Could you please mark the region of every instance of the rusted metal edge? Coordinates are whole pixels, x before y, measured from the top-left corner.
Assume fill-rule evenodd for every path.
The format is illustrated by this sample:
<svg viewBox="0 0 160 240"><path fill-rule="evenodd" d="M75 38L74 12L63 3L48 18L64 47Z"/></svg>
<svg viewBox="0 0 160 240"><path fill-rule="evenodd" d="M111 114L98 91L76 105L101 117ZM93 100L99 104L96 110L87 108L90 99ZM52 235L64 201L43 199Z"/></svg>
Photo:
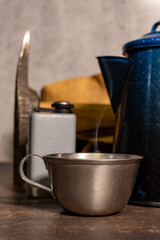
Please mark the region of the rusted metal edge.
<svg viewBox="0 0 160 240"><path fill-rule="evenodd" d="M29 123L29 119L30 115L35 107L39 106L39 98L37 92L29 87L28 82L28 67L29 63L30 45L30 32L31 31L27 30L24 35L19 55L16 74L15 91L15 98L14 121L14 183L16 183L20 185L23 183L19 174L19 165L20 161L26 154L26 145L28 141Z"/></svg>

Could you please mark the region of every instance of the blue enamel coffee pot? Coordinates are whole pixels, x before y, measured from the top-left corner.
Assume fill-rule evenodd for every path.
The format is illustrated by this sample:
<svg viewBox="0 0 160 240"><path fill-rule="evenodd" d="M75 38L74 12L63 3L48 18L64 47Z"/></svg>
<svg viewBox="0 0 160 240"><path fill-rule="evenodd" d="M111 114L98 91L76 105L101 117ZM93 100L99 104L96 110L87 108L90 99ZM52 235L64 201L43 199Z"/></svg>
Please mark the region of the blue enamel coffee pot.
<svg viewBox="0 0 160 240"><path fill-rule="evenodd" d="M116 114L117 118L113 151L117 153L126 153L142 155L144 159L141 164L133 193L131 197L130 202L142 205L160 206L160 31L157 31L157 26L159 26L160 22L158 22L153 25L151 32L136 40L125 44L123 47L123 54L127 57L98 57L99 63L102 73L110 98L113 110Z"/></svg>

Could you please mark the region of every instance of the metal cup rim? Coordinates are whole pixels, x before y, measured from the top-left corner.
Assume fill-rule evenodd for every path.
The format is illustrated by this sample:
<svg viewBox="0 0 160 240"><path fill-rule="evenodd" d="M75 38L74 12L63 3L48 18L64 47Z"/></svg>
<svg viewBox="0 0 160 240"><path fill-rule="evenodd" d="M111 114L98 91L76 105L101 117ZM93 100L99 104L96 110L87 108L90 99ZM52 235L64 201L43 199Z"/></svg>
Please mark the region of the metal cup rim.
<svg viewBox="0 0 160 240"><path fill-rule="evenodd" d="M142 156L138 155L129 154L109 153L61 153L57 154L51 154L43 156L44 160L53 164L71 164L90 165L110 165L129 164L140 163L140 162L143 158Z"/></svg>

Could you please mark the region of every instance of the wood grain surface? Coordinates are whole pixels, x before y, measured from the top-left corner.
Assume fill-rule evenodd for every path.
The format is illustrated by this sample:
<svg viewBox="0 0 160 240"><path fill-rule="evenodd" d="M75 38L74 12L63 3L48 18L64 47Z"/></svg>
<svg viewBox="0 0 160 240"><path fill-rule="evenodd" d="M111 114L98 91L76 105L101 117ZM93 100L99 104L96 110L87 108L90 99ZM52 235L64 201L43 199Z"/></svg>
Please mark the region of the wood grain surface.
<svg viewBox="0 0 160 240"><path fill-rule="evenodd" d="M29 199L26 195L25 187L23 190L14 186L13 181L13 169L11 164L0 164L0 240L20 240L42 240L58 239L88 240L99 240L103 239L112 240L118 239L119 240L132 239L137 240L141 239L148 240L160 240L160 208L143 207L131 205L127 205L120 213L111 216L95 217L89 217L74 215L66 212L60 207L56 201L50 198L46 199Z"/></svg>

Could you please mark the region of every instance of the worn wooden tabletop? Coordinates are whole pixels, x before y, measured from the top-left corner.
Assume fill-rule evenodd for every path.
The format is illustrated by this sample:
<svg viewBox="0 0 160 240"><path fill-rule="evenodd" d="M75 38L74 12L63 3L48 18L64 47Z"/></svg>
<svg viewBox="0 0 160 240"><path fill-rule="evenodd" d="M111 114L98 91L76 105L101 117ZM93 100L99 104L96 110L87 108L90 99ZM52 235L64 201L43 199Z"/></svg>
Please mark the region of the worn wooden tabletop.
<svg viewBox="0 0 160 240"><path fill-rule="evenodd" d="M13 184L12 164L0 164L0 240L8 240L12 239L19 240L39 240L43 239L48 240L52 239L57 240L61 239L86 240L99 240L103 239L112 240L118 239L119 240L132 239L137 240L141 239L148 240L160 240L160 208L142 207L138 206L128 205L119 213L111 216L95 217L90 217L78 216L65 212L54 199L30 199L25 196L25 191L19 191Z"/></svg>

